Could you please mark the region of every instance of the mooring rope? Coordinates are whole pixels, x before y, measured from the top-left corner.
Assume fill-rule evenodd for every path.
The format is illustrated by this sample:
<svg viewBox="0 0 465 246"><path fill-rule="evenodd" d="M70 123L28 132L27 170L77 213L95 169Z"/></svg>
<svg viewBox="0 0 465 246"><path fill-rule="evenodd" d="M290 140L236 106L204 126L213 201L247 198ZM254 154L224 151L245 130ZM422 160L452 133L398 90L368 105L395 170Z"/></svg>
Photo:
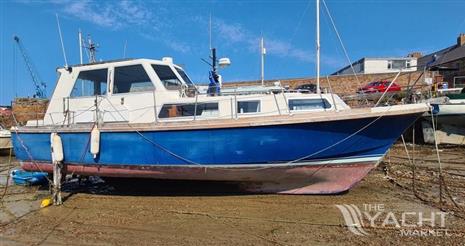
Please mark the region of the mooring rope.
<svg viewBox="0 0 465 246"><path fill-rule="evenodd" d="M0 198L0 202L3 203L3 200L7 192L8 186L9 188L9 184L10 176L9 178L11 168L13 167L12 162L12 155L13 147L11 147L9 151L8 166L7 170L7 174L6 181L3 193L1 197Z"/></svg>
<svg viewBox="0 0 465 246"><path fill-rule="evenodd" d="M436 160L437 160L439 167L439 175L437 183L432 180L418 180L423 184L431 184L433 183L439 185L439 209L444 210L444 206L448 206L449 210L455 210L450 208L448 204L443 199L443 190L445 191L445 195L449 198L453 205L458 211L463 212L465 211L464 208L457 203L452 194L443 174L444 173L452 176L456 175L457 176L464 177L464 175L448 172L442 170L442 163L439 152L438 141L436 131L437 124L434 118L433 109L431 108L430 110L433 131L433 135L435 143ZM426 198L422 197L417 193L416 186L416 171L415 173L416 166L414 160L411 160L410 155L405 142L403 135L402 136L402 140L407 156L408 162L413 169L412 176L412 189L415 196L422 201L426 203L432 203L437 205L436 202L427 200ZM389 168L385 168L386 173L392 182L404 188L407 188L394 178L390 177L388 172ZM415 131L413 131L413 148L415 151ZM462 186L452 185L451 187L458 189L462 189ZM424 167L423 168L430 171L434 171L434 168ZM458 217L463 218L463 216L456 214L453 215ZM397 156L396 158L405 159L405 157L401 157ZM399 178L409 178L405 175ZM410 166L402 163L397 163L401 165ZM393 166L392 165L389 161L389 166Z"/></svg>
<svg viewBox="0 0 465 246"><path fill-rule="evenodd" d="M443 179L442 172L442 165L440 157L438 143L436 133L436 125L434 121L433 107L431 107L430 111L431 115L433 132L434 140L435 144L435 148L437 156L437 158L439 166L440 189L439 191L440 205L442 209L442 183Z"/></svg>

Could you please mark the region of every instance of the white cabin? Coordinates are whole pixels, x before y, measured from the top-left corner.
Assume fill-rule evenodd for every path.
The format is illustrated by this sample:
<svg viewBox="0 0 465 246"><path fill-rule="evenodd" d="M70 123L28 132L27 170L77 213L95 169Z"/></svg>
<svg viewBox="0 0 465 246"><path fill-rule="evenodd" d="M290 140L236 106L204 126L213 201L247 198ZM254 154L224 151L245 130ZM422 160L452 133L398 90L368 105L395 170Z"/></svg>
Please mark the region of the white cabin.
<svg viewBox="0 0 465 246"><path fill-rule="evenodd" d="M130 59L124 60L81 65L57 69L60 75L42 125L68 125L97 122L101 124L114 122L127 123L151 123L188 120L223 119L235 119L243 117L294 114L302 112L346 110L350 108L335 94L315 94L286 91L282 88L266 87L246 93L243 87L238 89L236 93L226 93L220 96L211 96L199 93L195 86L180 66L173 64L171 60Z"/></svg>

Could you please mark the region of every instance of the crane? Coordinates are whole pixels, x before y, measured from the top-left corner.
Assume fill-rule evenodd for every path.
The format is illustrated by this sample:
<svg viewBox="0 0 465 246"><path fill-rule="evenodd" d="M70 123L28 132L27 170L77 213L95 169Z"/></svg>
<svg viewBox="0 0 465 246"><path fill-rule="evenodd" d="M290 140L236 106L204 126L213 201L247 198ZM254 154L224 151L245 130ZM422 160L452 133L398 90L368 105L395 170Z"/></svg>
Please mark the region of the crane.
<svg viewBox="0 0 465 246"><path fill-rule="evenodd" d="M13 38L17 45L25 62L27 68L32 78L34 84L35 90L34 98L35 97L42 98L46 98L46 83L41 79L34 66L26 51L26 50L18 36L14 36Z"/></svg>

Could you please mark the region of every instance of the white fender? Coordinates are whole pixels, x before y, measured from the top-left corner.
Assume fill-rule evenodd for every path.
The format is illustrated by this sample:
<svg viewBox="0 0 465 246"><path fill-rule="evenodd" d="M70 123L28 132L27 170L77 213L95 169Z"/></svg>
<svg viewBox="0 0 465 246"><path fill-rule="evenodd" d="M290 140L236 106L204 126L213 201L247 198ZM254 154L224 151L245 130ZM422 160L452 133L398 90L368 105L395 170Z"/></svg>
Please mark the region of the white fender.
<svg viewBox="0 0 465 246"><path fill-rule="evenodd" d="M60 162L64 160L63 147L62 141L60 136L56 133L51 133L51 138L52 156L52 160L55 162Z"/></svg>
<svg viewBox="0 0 465 246"><path fill-rule="evenodd" d="M100 139L100 132L97 126L96 126L92 129L91 134L90 152L92 155L93 153L93 157L96 158L98 153L99 153Z"/></svg>

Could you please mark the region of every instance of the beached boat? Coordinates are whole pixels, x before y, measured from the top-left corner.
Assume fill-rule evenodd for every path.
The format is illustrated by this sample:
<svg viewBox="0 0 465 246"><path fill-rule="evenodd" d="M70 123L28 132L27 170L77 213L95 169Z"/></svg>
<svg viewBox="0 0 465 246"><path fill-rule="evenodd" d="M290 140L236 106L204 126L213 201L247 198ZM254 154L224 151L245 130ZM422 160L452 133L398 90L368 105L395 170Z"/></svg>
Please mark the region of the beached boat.
<svg viewBox="0 0 465 246"><path fill-rule="evenodd" d="M51 133L57 133L61 138L66 169L69 173L118 177L143 177L147 178L243 181L250 191L308 194L335 193L347 190L363 178L383 157L386 152L407 127L428 109L426 104L417 104L358 109L351 109L335 94L318 94L278 91L273 87L268 91L255 94L245 93L212 96L197 94L189 78L180 67L167 60L134 59L130 60L105 62L57 69L60 75L44 119L38 127L36 120L29 126L14 128L13 142L17 158L22 162L22 168L31 171L52 171L51 142ZM98 153L90 153L93 128L99 129Z"/></svg>
<svg viewBox="0 0 465 246"><path fill-rule="evenodd" d="M10 131L5 129L1 126L0 127L0 151L7 150L12 148L11 138L11 134Z"/></svg>
<svg viewBox="0 0 465 246"><path fill-rule="evenodd" d="M115 177L132 177L166 179L232 181L240 182L248 191L294 194L327 194L344 192L352 187L377 165L391 146L410 125L428 109L427 104L417 104L357 109L352 109L335 94L327 93L288 92L283 88L269 87L239 88L222 94L217 75L215 53L213 48L212 70L210 74L211 85L206 94L200 94L182 68L174 64L171 58L159 60L140 59L112 61L73 66L57 69L60 75L43 121L14 129L13 140L16 155L25 170L52 172L54 164L60 162L66 166L62 169L68 173ZM319 35L317 35L317 85L319 89ZM317 10L317 24L320 15Z"/></svg>
<svg viewBox="0 0 465 246"><path fill-rule="evenodd" d="M461 93L447 94L441 97L430 99L429 102L432 107L432 111L427 112L422 119L423 138L426 143L434 144L436 140L438 144L444 144L465 145L465 90L461 88ZM433 131L433 118L434 122L436 131ZM430 117L432 113L434 117ZM436 137L434 136L434 132L436 133Z"/></svg>

